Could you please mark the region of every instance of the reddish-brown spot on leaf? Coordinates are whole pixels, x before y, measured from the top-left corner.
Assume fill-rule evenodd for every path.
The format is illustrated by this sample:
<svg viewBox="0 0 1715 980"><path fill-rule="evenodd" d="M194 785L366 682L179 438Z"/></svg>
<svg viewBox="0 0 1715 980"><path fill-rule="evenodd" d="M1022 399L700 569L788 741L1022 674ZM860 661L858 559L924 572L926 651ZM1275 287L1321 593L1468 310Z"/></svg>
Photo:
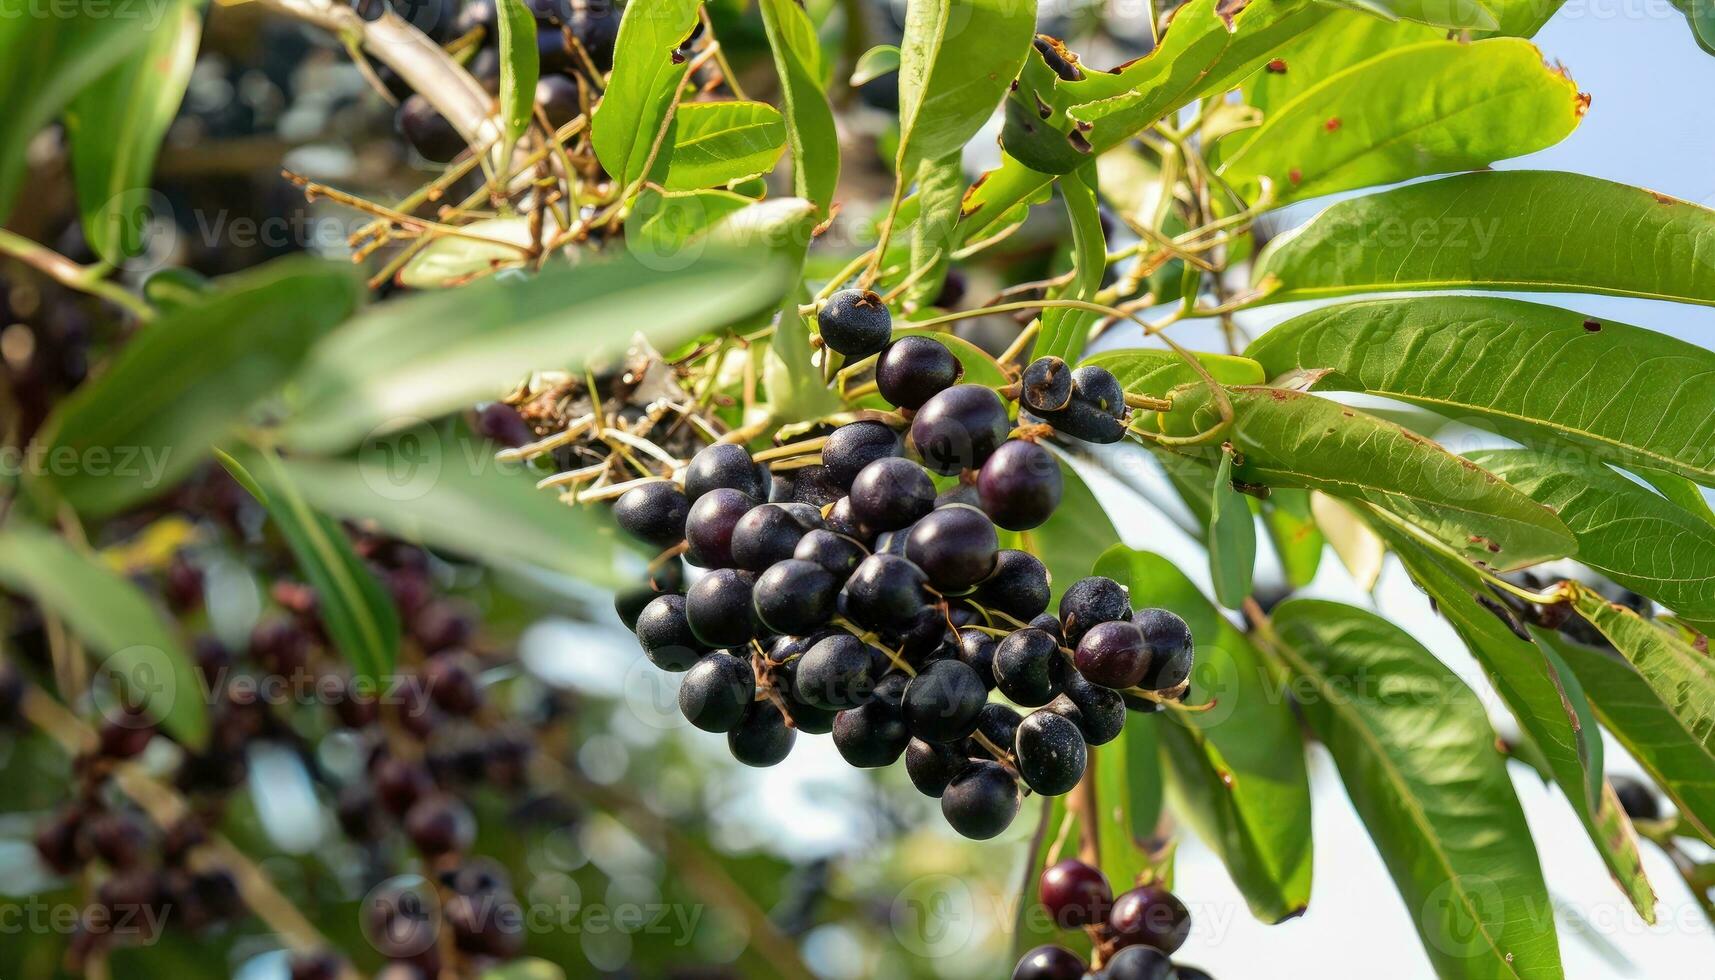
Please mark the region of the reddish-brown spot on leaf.
<svg viewBox="0 0 1715 980"><path fill-rule="evenodd" d="M1271 73L1278 74L1285 74L1288 70L1287 64L1283 59L1275 58L1266 64L1266 70Z"/></svg>
<svg viewBox="0 0 1715 980"><path fill-rule="evenodd" d="M1586 319L1583 323L1583 328L1588 332L1594 333L1598 332L1602 329L1602 325L1599 321L1592 319Z"/></svg>
<svg viewBox="0 0 1715 980"><path fill-rule="evenodd" d="M1342 120L1338 117L1330 117L1324 124L1325 131L1332 133L1340 129L1342 125Z"/></svg>
<svg viewBox="0 0 1715 980"><path fill-rule="evenodd" d="M1290 182L1296 185L1302 182L1302 174L1299 168L1294 167L1290 170L1288 175Z"/></svg>

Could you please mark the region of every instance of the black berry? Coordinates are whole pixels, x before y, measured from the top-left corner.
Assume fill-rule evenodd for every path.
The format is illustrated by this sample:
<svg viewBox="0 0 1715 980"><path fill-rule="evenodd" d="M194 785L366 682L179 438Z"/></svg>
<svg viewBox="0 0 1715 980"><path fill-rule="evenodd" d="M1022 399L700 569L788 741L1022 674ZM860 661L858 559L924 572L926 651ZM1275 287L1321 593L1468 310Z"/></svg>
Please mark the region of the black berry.
<svg viewBox="0 0 1715 980"><path fill-rule="evenodd" d="M1070 791L1083 776L1087 762L1086 744L1079 729L1072 721L1050 711L1042 710L1031 713L1019 724L1016 733L1015 749L1021 778L1032 790L1045 796L1057 796Z"/></svg>
<svg viewBox="0 0 1715 980"><path fill-rule="evenodd" d="M977 589L973 597L975 602L986 609L1004 614L1014 620L1028 623L1045 612L1051 599L1050 577L1045 565L1033 555L1021 550L1003 549L997 553L994 571Z"/></svg>
<svg viewBox="0 0 1715 980"><path fill-rule="evenodd" d="M833 350L849 358L860 358L879 353L891 338L892 324L891 315L883 299L871 290L847 289L836 293L829 299L818 314L818 326L824 343Z"/></svg>
<svg viewBox="0 0 1715 980"><path fill-rule="evenodd" d="M902 440L894 430L881 422L865 420L846 424L836 429L828 436L822 451L823 462L829 477L840 486L849 489L860 472L868 465L876 460L899 455L902 449Z"/></svg>
<svg viewBox="0 0 1715 980"><path fill-rule="evenodd" d="M1170 954L1178 949L1188 936L1190 925L1189 912L1176 896L1158 884L1149 884L1133 889L1117 897L1107 920L1119 943L1124 946L1143 945Z"/></svg>
<svg viewBox="0 0 1715 980"><path fill-rule="evenodd" d="M974 731L987 697L987 689L975 670L961 661L948 659L930 662L907 686L904 697L904 716L913 736L929 742L949 742L964 738Z"/></svg>
<svg viewBox="0 0 1715 980"><path fill-rule="evenodd" d="M843 581L869 553L866 549L854 539L827 529L818 529L808 532L798 543L791 557L819 565Z"/></svg>
<svg viewBox="0 0 1715 980"><path fill-rule="evenodd" d="M755 697L755 675L749 662L723 652L715 652L703 658L687 672L678 696L681 712L692 725L705 731L725 733L737 728L745 718Z"/></svg>
<svg viewBox="0 0 1715 980"><path fill-rule="evenodd" d="M1073 929L1104 922L1109 915L1113 902L1113 894L1107 878L1095 867L1074 859L1066 859L1044 869L1039 879L1038 888L1040 901L1056 924L1062 928Z"/></svg>
<svg viewBox="0 0 1715 980"><path fill-rule="evenodd" d="M1063 359L1050 355L1037 359L1027 366L1022 376L1020 400L1028 410L1039 414L1059 411L1065 408L1071 399L1073 386L1072 371Z"/></svg>
<svg viewBox="0 0 1715 980"><path fill-rule="evenodd" d="M1129 619L1131 614L1130 599L1125 589L1112 579L1092 575L1073 583L1062 596L1058 610L1066 644L1075 648L1087 630L1100 623Z"/></svg>
<svg viewBox="0 0 1715 980"><path fill-rule="evenodd" d="M686 594L685 605L686 617L693 634L707 647L729 647L742 646L757 636L758 630L753 605L753 591L757 580L754 573L737 569L724 568L711 571L695 583Z"/></svg>
<svg viewBox="0 0 1715 980"><path fill-rule="evenodd" d="M820 640L798 659L792 688L798 700L830 711L859 707L875 689L874 655L870 647L857 637L842 632Z"/></svg>
<svg viewBox="0 0 1715 980"><path fill-rule="evenodd" d="M733 567L732 538L738 521L756 505L756 499L738 490L727 488L716 488L697 498L691 507L686 521L687 559L704 568Z"/></svg>
<svg viewBox="0 0 1715 980"><path fill-rule="evenodd" d="M962 592L972 588L992 574L999 549L998 535L992 521L979 509L963 504L954 504L935 510L912 526L906 541L906 557L921 568L937 588L945 592Z"/></svg>
<svg viewBox="0 0 1715 980"><path fill-rule="evenodd" d="M796 739L796 731L788 725L779 708L769 700L756 700L751 703L739 725L727 734L729 749L736 760L748 766L767 767L777 764L788 756Z"/></svg>
<svg viewBox="0 0 1715 980"><path fill-rule="evenodd" d="M1088 745L1100 745L1109 742L1121 733L1126 717L1126 702L1117 692L1090 682L1076 671L1069 671L1065 683L1063 693L1047 705L1046 709L1067 718L1077 726Z"/></svg>
<svg viewBox="0 0 1715 980"><path fill-rule="evenodd" d="M945 345L929 337L911 336L894 341L884 350L877 362L875 377L879 393L891 404L903 409L917 409L930 398L957 383L963 373L962 365Z"/></svg>
<svg viewBox="0 0 1715 980"><path fill-rule="evenodd" d="M663 549L671 547L684 540L690 502L678 487L667 481L660 481L635 487L620 497L614 507L614 518L622 529L639 540Z"/></svg>
<svg viewBox="0 0 1715 980"><path fill-rule="evenodd" d="M912 736L901 710L901 693L906 678L895 673L881 680L870 699L858 707L841 711L834 719L833 742L845 761L857 768L880 768L892 765L906 748Z"/></svg>
<svg viewBox="0 0 1715 980"><path fill-rule="evenodd" d="M1175 971L1172 963L1164 953L1147 946L1132 946L1121 949L1113 955L1104 968L1104 974L1107 980L1182 980L1184 973Z"/></svg>
<svg viewBox="0 0 1715 980"><path fill-rule="evenodd" d="M724 488L740 491L755 501L768 499L769 482L766 468L753 462L750 454L743 446L727 443L716 443L702 449L692 458L685 472L685 495L694 502L713 489Z"/></svg>
<svg viewBox="0 0 1715 980"><path fill-rule="evenodd" d="M1077 671L1094 684L1115 689L1125 689L1137 686L1151 666L1151 655L1142 633L1134 623L1116 621L1097 624L1084 635L1077 646L1074 661Z"/></svg>
<svg viewBox="0 0 1715 980"><path fill-rule="evenodd" d="M913 418L910 432L912 442L927 467L944 475L955 475L966 469L979 469L1006 439L1012 428L1004 401L991 389L980 385L962 384L946 389L925 402Z"/></svg>
<svg viewBox="0 0 1715 980"><path fill-rule="evenodd" d="M1067 672L1058 642L1046 631L1032 627L1015 631L1000 642L995 650L994 671L997 688L1011 701L1025 707L1037 707L1050 703L1060 691Z"/></svg>
<svg viewBox="0 0 1715 980"><path fill-rule="evenodd" d="M982 509L1001 527L1017 531L1037 528L1051 517L1060 501L1062 493L1062 476L1058 462L1048 450L1034 442L1022 440L1008 440L982 465L976 484Z"/></svg>
<svg viewBox="0 0 1715 980"><path fill-rule="evenodd" d="M834 613L841 584L840 579L820 565L807 560L787 559L772 566L757 579L753 592L754 615L768 631L779 634L802 634L823 626Z"/></svg>
<svg viewBox="0 0 1715 980"><path fill-rule="evenodd" d="M1182 618L1165 609L1150 608L1137 611L1133 620L1140 630L1150 654L1149 666L1138 685L1149 690L1166 690L1178 687L1188 679L1194 660L1194 644L1190 629Z"/></svg>
<svg viewBox="0 0 1715 980"><path fill-rule="evenodd" d="M450 162L466 148L465 141L456 128L421 94L413 94L400 103L395 119L396 129L423 158L438 163Z"/></svg>
<svg viewBox="0 0 1715 980"><path fill-rule="evenodd" d="M909 460L895 457L876 460L863 468L853 482L849 497L852 514L862 528L872 534L907 527L928 514L934 507L936 492L932 478L923 467Z"/></svg>
<svg viewBox="0 0 1715 980"><path fill-rule="evenodd" d="M1020 805L1018 787L1014 779L999 763L985 760L972 760L952 780L941 797L942 813L955 831L968 838L981 840L993 838L1006 830L1016 816Z"/></svg>
<svg viewBox="0 0 1715 980"><path fill-rule="evenodd" d="M908 775L915 787L926 796L940 798L952 780L970 760L957 744L928 742L914 738L909 743L905 752L905 762Z"/></svg>
<svg viewBox="0 0 1715 980"><path fill-rule="evenodd" d="M808 532L821 526L820 514L813 508L796 504L771 503L758 506L745 513L734 526L731 544L732 559L738 567L758 572L792 556L798 543Z"/></svg>
<svg viewBox="0 0 1715 980"><path fill-rule="evenodd" d="M680 595L668 594L653 599L638 617L636 631L640 643L649 660L662 669L675 672L687 670L709 649L695 634L690 627L686 612L686 598Z"/></svg>
<svg viewBox="0 0 1715 980"><path fill-rule="evenodd" d="M846 612L854 622L871 629L903 629L914 623L920 610L928 604L927 579L923 572L909 560L888 554L874 554L863 560L849 578L845 586Z"/></svg>
<svg viewBox="0 0 1715 980"><path fill-rule="evenodd" d="M1087 970L1085 962L1072 951L1057 945L1043 945L1030 950L1019 960L1012 974L1012 980L1082 980Z"/></svg>

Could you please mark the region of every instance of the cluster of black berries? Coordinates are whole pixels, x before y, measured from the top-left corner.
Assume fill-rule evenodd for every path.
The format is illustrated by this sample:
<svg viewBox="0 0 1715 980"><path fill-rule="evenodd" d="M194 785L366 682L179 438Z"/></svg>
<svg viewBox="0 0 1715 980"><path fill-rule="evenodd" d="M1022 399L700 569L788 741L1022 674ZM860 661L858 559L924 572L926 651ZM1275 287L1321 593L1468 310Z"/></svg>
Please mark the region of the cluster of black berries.
<svg viewBox="0 0 1715 980"><path fill-rule="evenodd" d="M534 98L551 126L561 127L581 113L586 100L596 98L591 83L610 70L622 10L616 0L527 0L536 22L540 74ZM401 100L396 117L397 129L426 160L443 163L453 160L467 145L455 128L420 94L413 94L401 79L389 72L382 75L391 92ZM500 69L495 0L470 0L445 30L430 30L430 36L443 41L481 32L481 42L465 67L491 95L498 92Z"/></svg>
<svg viewBox="0 0 1715 980"><path fill-rule="evenodd" d="M615 519L628 533L663 551L647 588L620 596L616 606L655 666L686 674L678 700L686 719L703 730L726 733L735 758L762 767L785 759L799 731L831 734L844 759L861 768L887 767L903 755L913 784L940 802L948 822L963 835L983 840L1005 831L1020 807L1020 784L1044 796L1066 793L1083 777L1089 746L1118 736L1130 701L1144 711L1156 706L1146 691L1182 696L1192 662L1192 638L1183 620L1166 610L1133 611L1126 589L1109 579L1091 576L1070 586L1051 615L1048 571L1031 553L1000 547L1000 531L1037 528L1051 516L1062 493L1059 463L1029 438L1013 438L1006 400L989 387L958 383L961 366L945 346L930 338L908 336L884 345L877 362L878 389L902 414L848 422L822 437L819 456L777 478L741 446L715 443L693 456L680 483L664 479L631 489L615 503ZM886 329L886 308L865 298L847 304L841 295L830 306L847 312L822 319L824 342L852 351L851 336ZM704 572L686 589L679 553ZM1035 710L1025 715L989 697L995 689L1015 706ZM959 479L940 491L934 475Z"/></svg>
<svg viewBox="0 0 1715 980"><path fill-rule="evenodd" d="M1049 944L1028 951L1015 968L1012 980L1200 980L1211 980L1207 973L1195 967L1174 964L1169 957L1182 946L1190 930L1190 913L1179 899L1159 883L1142 884L1116 898L1106 877L1096 868L1077 860L1064 860L1044 870L1039 881L1039 900L1056 925L1063 929L1084 929L1096 952L1098 968L1092 971L1082 958L1064 946Z"/></svg>

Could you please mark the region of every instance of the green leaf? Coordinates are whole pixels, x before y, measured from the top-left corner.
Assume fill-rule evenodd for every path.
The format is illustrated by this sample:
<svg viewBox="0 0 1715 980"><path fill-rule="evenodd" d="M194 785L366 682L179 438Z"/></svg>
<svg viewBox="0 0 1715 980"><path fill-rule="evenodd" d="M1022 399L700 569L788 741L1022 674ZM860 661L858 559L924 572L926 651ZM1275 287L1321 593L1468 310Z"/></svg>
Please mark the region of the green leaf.
<svg viewBox="0 0 1715 980"><path fill-rule="evenodd" d="M668 190L691 190L722 185L770 171L785 150L785 127L780 111L765 103L732 101L692 103L681 106L674 120L671 153L665 185Z"/></svg>
<svg viewBox="0 0 1715 980"><path fill-rule="evenodd" d="M1525 40L1499 38L1473 43L1441 40L1395 48L1323 79L1274 111L1251 139L1226 157L1220 173L1236 186L1256 188L1266 177L1282 202L1435 174L1476 168L1552 146L1574 131L1585 108L1574 83L1545 64L1536 48Z"/></svg>
<svg viewBox="0 0 1715 980"><path fill-rule="evenodd" d="M826 217L836 188L840 169L840 152L834 119L823 86L824 72L821 48L815 25L796 0L761 0L762 16L780 82L787 141L792 150L795 195L815 202L819 215Z"/></svg>
<svg viewBox="0 0 1715 980"><path fill-rule="evenodd" d="M939 159L961 149L979 131L1002 100L1029 52L1036 21L1036 0L908 0L899 68L900 137L897 172L903 175L915 172L917 161Z"/></svg>
<svg viewBox="0 0 1715 980"><path fill-rule="evenodd" d="M1522 442L1542 444L1547 436L1574 442L1622 464L1643 464L1708 482L1715 478L1715 446L1706 423L1715 413L1715 352L1652 331L1546 306L1502 298L1453 296L1349 303L1326 307L1287 321L1264 334L1246 350L1274 377L1300 371L1318 379L1318 387L1360 391L1422 405L1454 418L1476 416Z"/></svg>
<svg viewBox="0 0 1715 980"><path fill-rule="evenodd" d="M510 157L510 149L530 126L534 111L536 86L540 75L540 56L537 44L537 25L528 4L523 0L494 0L498 25L498 45L500 66L499 101L506 140L501 157Z"/></svg>
<svg viewBox="0 0 1715 980"><path fill-rule="evenodd" d="M61 403L37 437L37 445L51 465L32 476L37 490L55 494L83 513L108 515L167 489L204 459L210 446L242 421L250 408L269 396L298 369L317 340L349 315L358 303L359 281L349 266L299 257L279 260L219 282L216 289L191 304L164 314L128 342L109 368Z"/></svg>
<svg viewBox="0 0 1715 980"><path fill-rule="evenodd" d="M641 328L656 345L667 348L701 333L775 309L788 287L790 264L761 248L731 254L712 248L690 248L671 257L673 262L641 262L631 257L550 268L527 282L484 281L462 288L393 302L374 308L317 348L298 379L295 402L301 411L288 423L287 440L299 449L335 452L378 433L407 427L489 398L534 370L556 368L575 370L622 352Z"/></svg>
<svg viewBox="0 0 1715 980"><path fill-rule="evenodd" d="M1552 649L1569 665L1587 691L1597 717L1673 802L1680 815L1705 841L1715 843L1715 782L1708 778L1715 769L1715 751L1706 738L1664 702L1638 672L1615 652L1599 650L1544 630L1533 630L1538 642Z"/></svg>
<svg viewBox="0 0 1715 980"><path fill-rule="evenodd" d="M1486 33L1496 36L1533 37L1560 9L1566 0L1483 0L1500 22L1496 29Z"/></svg>
<svg viewBox="0 0 1715 980"><path fill-rule="evenodd" d="M663 192L652 187L645 187L638 195L625 221L625 243L628 250L644 265L672 264L681 261L687 245L724 219L755 202L743 196L726 190L706 190L683 192Z"/></svg>
<svg viewBox="0 0 1715 980"><path fill-rule="evenodd" d="M1092 301L1100 290L1106 269L1106 247L1095 183L1098 174L1092 165L1062 176L1060 186L1072 232L1073 277L1069 283L1050 292L1053 298ZM1041 331L1035 343L1034 356L1056 355L1074 364L1082 354L1091 324L1098 315L1088 311L1058 307L1043 310L1041 318Z"/></svg>
<svg viewBox="0 0 1715 980"><path fill-rule="evenodd" d="M962 166L962 151L956 151L943 158L923 161L919 166L916 180L920 214L912 224L910 255L911 274L919 276L905 294L906 309L917 309L931 304L944 286L951 253L954 249L954 230L958 220L966 186ZM926 268L931 271L919 275L918 271Z"/></svg>
<svg viewBox="0 0 1715 980"><path fill-rule="evenodd" d="M1393 877L1438 976L1452 978L1562 976L1554 919L1533 842L1481 703L1467 687L1408 634L1371 613L1327 601L1290 600L1276 609L1273 623L1282 641L1277 651L1291 669L1305 719L1333 755L1346 789Z"/></svg>
<svg viewBox="0 0 1715 980"><path fill-rule="evenodd" d="M1132 882L1151 866L1151 846L1162 803L1163 788L1157 735L1153 726L1133 716L1117 739L1088 749L1099 819L1095 829L1100 868L1113 882Z"/></svg>
<svg viewBox="0 0 1715 980"><path fill-rule="evenodd" d="M15 8L0 20L0 63L7 67L0 75L0 104L7 108L0 122L0 220L7 218L27 169L27 151L32 138L83 90L148 42L150 32L139 29L138 19L99 14L93 7L74 6L56 16L25 16L26 10Z"/></svg>
<svg viewBox="0 0 1715 980"><path fill-rule="evenodd" d="M1230 445L1224 447L1214 480L1210 509L1208 544L1211 577L1217 602L1230 609L1238 609L1250 595L1256 548L1255 522L1247 498L1233 488L1234 451Z"/></svg>
<svg viewBox="0 0 1715 980"><path fill-rule="evenodd" d="M317 593L317 612L333 643L358 676L380 685L396 662L402 627L391 595L356 552L340 525L312 509L275 456L255 456L249 468L232 456L216 450L218 460L264 507L288 544L300 571Z"/></svg>
<svg viewBox="0 0 1715 980"><path fill-rule="evenodd" d="M1696 747L1707 753L1715 751L1715 666L1708 654L1695 648L1672 633L1623 606L1612 604L1591 590L1578 589L1573 610L1595 627L1635 670L1666 711L1678 721L1677 727L1692 734Z"/></svg>
<svg viewBox="0 0 1715 980"><path fill-rule="evenodd" d="M1064 590L1076 581L1090 575L1091 555L1100 555L1119 540L1119 535L1105 511L1074 468L1061 456L1063 487L1060 504L1048 521L1034 530L1021 533L1022 547L1041 559L1049 571L1053 603L1057 603Z"/></svg>
<svg viewBox="0 0 1715 980"><path fill-rule="evenodd" d="M398 275L399 284L418 289L436 289L461 286L502 269L523 267L529 262L529 250L534 243L528 216L509 216L481 220L462 226L467 235L445 235L433 239L408 261Z"/></svg>
<svg viewBox="0 0 1715 980"><path fill-rule="evenodd" d="M1264 302L1313 299L1379 291L1467 289L1582 292L1715 304L1715 211L1660 194L1583 175L1537 171L1502 171L1466 174L1410 185L1334 204L1299 229L1275 239L1259 258L1252 276L1258 285L1271 278L1281 284Z"/></svg>
<svg viewBox="0 0 1715 980"><path fill-rule="evenodd" d="M1391 20L1405 20L1451 30L1492 30L1500 26L1493 12L1479 0L1323 0L1331 3Z"/></svg>
<svg viewBox="0 0 1715 980"><path fill-rule="evenodd" d="M139 254L146 244L142 236L153 205L149 189L158 150L183 98L196 58L202 23L195 0L173 0L162 13L159 26L147 31L146 41L71 100L64 115L82 225L90 247L107 263L118 264Z"/></svg>
<svg viewBox="0 0 1715 980"><path fill-rule="evenodd" d="M672 117L689 62L677 49L694 28L700 0L654 0L626 5L617 36L611 76L591 119L591 138L598 160L615 179L628 188L646 173Z"/></svg>
<svg viewBox="0 0 1715 980"><path fill-rule="evenodd" d="M1404 518L1462 554L1500 569L1517 568L1573 554L1577 542L1556 515L1478 466L1401 427L1340 404L1305 393L1277 388L1240 386L1228 389L1235 415L1228 438L1241 455L1234 473L1242 483L1320 490L1331 495L1366 501ZM1188 435L1211 428L1220 418L1206 387L1194 384L1173 391L1174 410L1161 416L1172 435ZM1211 452L1206 446L1192 456Z"/></svg>
<svg viewBox="0 0 1715 980"><path fill-rule="evenodd" d="M1113 373L1128 393L1159 397L1182 384L1202 383L1202 377L1178 354L1170 350L1147 348L1109 350L1085 359L1082 363L1097 365ZM1262 385L1267 379L1262 366L1250 358L1216 353L1195 352L1194 356L1218 383L1229 385Z"/></svg>
<svg viewBox="0 0 1715 980"><path fill-rule="evenodd" d="M1595 460L1569 454L1495 449L1470 452L1466 456L1557 513L1578 540L1578 560L1619 584L1665 604L1685 620L1707 631L1715 626L1715 526Z"/></svg>
<svg viewBox="0 0 1715 980"><path fill-rule="evenodd" d="M1580 819L1616 881L1646 921L1654 921L1655 896L1643 872L1636 839L1622 810L1607 799L1603 779L1603 745L1588 702L1576 678L1553 651L1529 641L1517 619L1499 603L1470 564L1429 549L1384 521L1371 525L1381 534L1417 584L1430 595L1435 609L1454 627L1543 760L1547 776L1556 783Z"/></svg>
<svg viewBox="0 0 1715 980"><path fill-rule="evenodd" d="M1324 82L1328 78L1397 47L1445 38L1446 31L1407 21L1391 21L1356 11L1330 10L1317 29L1305 32L1274 52L1266 68L1246 78L1240 88L1245 103L1262 110L1267 120L1298 96ZM1228 154L1256 136L1256 128L1232 134L1221 141L1220 150Z"/></svg>
<svg viewBox="0 0 1715 980"><path fill-rule="evenodd" d="M859 57L847 83L854 88L860 87L876 79L898 71L901 64L901 53L898 45L883 44L872 47Z"/></svg>
<svg viewBox="0 0 1715 980"><path fill-rule="evenodd" d="M1715 7L1705 0L1671 0L1674 6L1687 16L1688 24L1698 45L1711 54L1715 54Z"/></svg>
<svg viewBox="0 0 1715 980"><path fill-rule="evenodd" d="M0 585L34 600L45 611L57 617L82 639L91 653L104 658L100 670L111 677L130 702L144 707L168 732L194 749L205 746L208 735L206 696L199 671L178 638L139 588L94 558L81 553L45 529L14 519L0 533Z"/></svg>
<svg viewBox="0 0 1715 980"><path fill-rule="evenodd" d="M1310 897L1312 858L1310 799L1299 728L1280 686L1257 651L1171 562L1156 554L1114 546L1097 561L1095 572L1129 585L1134 603L1169 608L1186 618L1196 642L1196 663L1190 684L1195 700L1212 700L1216 707L1202 713L1130 718L1127 728L1154 722L1167 755L1169 784L1187 821L1223 860L1254 914L1264 922L1278 922L1303 912Z"/></svg>
<svg viewBox="0 0 1715 980"><path fill-rule="evenodd" d="M1710 525L1715 527L1715 509L1703 488L1685 477L1648 467L1630 466L1634 475L1648 483L1669 500Z"/></svg>
<svg viewBox="0 0 1715 980"><path fill-rule="evenodd" d="M1201 96L1223 93L1273 54L1274 49L1322 20L1328 8L1299 0L1262 0L1239 7L1210 0L1190 0L1173 13L1172 27L1149 53L1110 71L1079 70L1079 78L1060 78L1038 50L1028 55L1018 85L1009 96L1002 142L1006 152L1039 174L1064 174L1113 148Z"/></svg>
<svg viewBox="0 0 1715 980"><path fill-rule="evenodd" d="M1263 517L1288 585L1294 588L1303 588L1315 578L1326 541L1311 512L1309 493L1302 490L1276 489L1263 504Z"/></svg>
<svg viewBox="0 0 1715 980"><path fill-rule="evenodd" d="M371 521L390 534L424 546L456 553L503 569L525 566L556 572L603 587L620 587L631 581L615 565L615 556L627 548L604 511L562 504L554 494L537 490L526 465L496 461L489 445L439 435L428 429L419 428L367 443L355 459L286 458L284 472L314 510L352 520Z"/></svg>

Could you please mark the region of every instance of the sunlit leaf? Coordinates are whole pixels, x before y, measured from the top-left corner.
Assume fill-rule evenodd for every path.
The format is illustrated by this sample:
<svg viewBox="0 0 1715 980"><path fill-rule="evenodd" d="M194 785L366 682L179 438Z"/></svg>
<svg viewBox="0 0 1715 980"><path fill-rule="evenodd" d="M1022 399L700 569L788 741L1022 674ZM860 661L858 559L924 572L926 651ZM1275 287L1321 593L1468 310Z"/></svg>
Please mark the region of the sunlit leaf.
<svg viewBox="0 0 1715 980"><path fill-rule="evenodd" d="M770 171L785 149L786 129L779 110L763 102L697 102L681 106L672 123L672 142L665 185L668 190L690 190L713 187Z"/></svg>
<svg viewBox="0 0 1715 980"><path fill-rule="evenodd" d="M626 5L617 36L612 74L591 119L591 137L596 155L609 174L626 186L644 176L653 158L671 147L660 147L688 67L688 58L678 49L694 29L699 0L656 0Z"/></svg>
<svg viewBox="0 0 1715 980"><path fill-rule="evenodd" d="M1658 193L1577 174L1534 171L1498 171L1458 175L1335 203L1299 229L1275 239L1260 256L1253 274L1257 283L1277 279L1281 285L1265 301L1276 302L1400 290L1482 289L1600 293L1715 305L1715 211Z"/></svg>
<svg viewBox="0 0 1715 980"><path fill-rule="evenodd" d="M1386 863L1437 974L1444 977L1559 977L1561 970L1554 918L1531 836L1483 708L1472 691L1406 632L1368 612L1331 602L1293 599L1277 608L1273 624L1282 641L1277 651L1292 671L1306 721L1332 753L1346 790Z"/></svg>
<svg viewBox="0 0 1715 980"><path fill-rule="evenodd" d="M833 115L823 88L825 75L817 29L797 0L760 0L763 19L781 86L787 141L792 151L795 195L816 202L819 214L827 214L840 173L840 150Z"/></svg>
<svg viewBox="0 0 1715 980"><path fill-rule="evenodd" d="M1036 0L908 0L901 47L899 73L900 141L897 156L900 174L914 173L917 161L939 159L964 147L999 105L1024 60L1036 23Z"/></svg>
<svg viewBox="0 0 1715 980"><path fill-rule="evenodd" d="M1226 608L1237 609L1250 594L1256 551L1255 521L1246 497L1233 488L1234 450L1229 446L1224 448L1214 478L1211 502L1208 541L1211 578L1216 600Z"/></svg>

